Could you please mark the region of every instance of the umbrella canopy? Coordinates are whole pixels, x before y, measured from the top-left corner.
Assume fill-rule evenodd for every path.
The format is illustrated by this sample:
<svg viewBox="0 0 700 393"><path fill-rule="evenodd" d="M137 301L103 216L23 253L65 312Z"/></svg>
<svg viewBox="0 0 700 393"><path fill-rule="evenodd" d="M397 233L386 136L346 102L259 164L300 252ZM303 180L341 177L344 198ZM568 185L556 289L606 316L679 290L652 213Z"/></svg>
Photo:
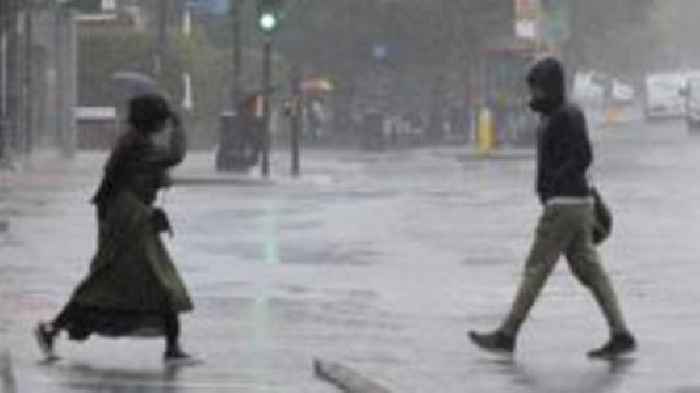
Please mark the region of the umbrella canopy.
<svg viewBox="0 0 700 393"><path fill-rule="evenodd" d="M137 72L122 71L114 73L111 78L118 90L121 96L126 99L129 99L135 96L146 94L158 93L162 93L159 88L157 83L151 76Z"/></svg>

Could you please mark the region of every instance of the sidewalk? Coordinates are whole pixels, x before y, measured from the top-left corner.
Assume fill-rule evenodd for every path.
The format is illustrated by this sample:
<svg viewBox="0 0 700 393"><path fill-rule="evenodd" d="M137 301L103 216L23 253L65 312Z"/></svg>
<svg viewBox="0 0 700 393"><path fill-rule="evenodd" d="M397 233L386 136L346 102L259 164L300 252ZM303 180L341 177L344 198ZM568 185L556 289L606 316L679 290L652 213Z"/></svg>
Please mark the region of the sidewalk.
<svg viewBox="0 0 700 393"><path fill-rule="evenodd" d="M82 184L83 180L78 174L89 176L94 163L86 163L73 159L66 159L62 157L59 151L50 149L36 151L28 158L23 158L13 163L13 167L0 169L0 233L9 228L14 218L24 212L29 211L40 202L31 194L35 192L48 192Z"/></svg>

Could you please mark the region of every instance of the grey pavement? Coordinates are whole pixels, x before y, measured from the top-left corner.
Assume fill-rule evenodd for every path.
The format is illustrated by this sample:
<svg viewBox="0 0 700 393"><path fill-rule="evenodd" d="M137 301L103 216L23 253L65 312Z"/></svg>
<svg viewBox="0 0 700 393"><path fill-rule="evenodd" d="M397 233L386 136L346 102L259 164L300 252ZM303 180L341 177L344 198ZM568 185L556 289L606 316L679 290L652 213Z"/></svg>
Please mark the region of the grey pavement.
<svg viewBox="0 0 700 393"><path fill-rule="evenodd" d="M0 346L10 350L17 391L36 393L73 392L334 392L334 388L313 376L314 357L340 362L394 392L700 392L700 336L699 277L700 235L700 139L689 137L680 121L647 125L633 121L629 125L594 132L598 162L592 175L615 211L614 236L600 249L630 323L640 341L640 350L632 359L614 363L589 361L584 352L606 340L605 324L592 298L560 264L524 328L514 359L504 359L481 353L466 340L465 330L495 328L511 302L539 211L532 189L534 162L529 156L506 160L462 160L463 148L409 150L397 152L305 151L302 179L288 178L288 154L274 152L272 182L260 182L256 174L230 176L231 184L190 181L212 176L213 154L193 153L174 176L185 181L160 198L172 217L176 235L168 243L194 297L196 310L183 318L185 348L205 359L203 366L170 370L161 364L162 341L94 338L83 344L61 340L57 347L64 360L52 365L42 364L30 331L37 319L53 317L85 272L95 247L94 211L87 202L99 178L104 154L84 153L71 163L58 163L3 177L6 203L3 214L10 219L9 231L0 235Z"/></svg>

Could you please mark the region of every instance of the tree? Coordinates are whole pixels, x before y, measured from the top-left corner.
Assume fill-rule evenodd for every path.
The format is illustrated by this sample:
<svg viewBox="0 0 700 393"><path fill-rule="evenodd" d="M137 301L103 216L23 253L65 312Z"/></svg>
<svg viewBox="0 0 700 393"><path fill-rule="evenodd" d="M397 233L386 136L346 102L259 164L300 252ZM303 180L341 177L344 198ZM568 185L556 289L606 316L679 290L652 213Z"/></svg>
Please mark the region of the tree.
<svg viewBox="0 0 700 393"><path fill-rule="evenodd" d="M654 4L652 0L587 0L585 1L571 1L571 37L566 46L566 58L570 69L583 68L600 70L611 74L637 76L647 68L649 49L657 39L654 29L649 27Z"/></svg>
<svg viewBox="0 0 700 393"><path fill-rule="evenodd" d="M650 21L655 28L657 39L652 47L654 51L650 54L650 69L698 68L700 64L700 57L696 49L698 32L700 32L696 17L700 11L700 2L689 0L670 0L656 3Z"/></svg>

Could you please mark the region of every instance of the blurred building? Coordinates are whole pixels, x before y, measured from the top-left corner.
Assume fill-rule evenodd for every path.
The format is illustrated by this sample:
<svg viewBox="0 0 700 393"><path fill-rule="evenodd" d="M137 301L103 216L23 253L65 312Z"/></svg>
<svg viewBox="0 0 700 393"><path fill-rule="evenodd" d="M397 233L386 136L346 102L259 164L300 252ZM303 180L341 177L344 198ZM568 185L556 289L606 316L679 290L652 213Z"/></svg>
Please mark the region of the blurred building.
<svg viewBox="0 0 700 393"><path fill-rule="evenodd" d="M59 2L38 3L16 0L2 0L0 4L0 153L4 159L30 153L35 146L59 146L67 156L73 153L72 105L75 101L75 25L70 11Z"/></svg>

